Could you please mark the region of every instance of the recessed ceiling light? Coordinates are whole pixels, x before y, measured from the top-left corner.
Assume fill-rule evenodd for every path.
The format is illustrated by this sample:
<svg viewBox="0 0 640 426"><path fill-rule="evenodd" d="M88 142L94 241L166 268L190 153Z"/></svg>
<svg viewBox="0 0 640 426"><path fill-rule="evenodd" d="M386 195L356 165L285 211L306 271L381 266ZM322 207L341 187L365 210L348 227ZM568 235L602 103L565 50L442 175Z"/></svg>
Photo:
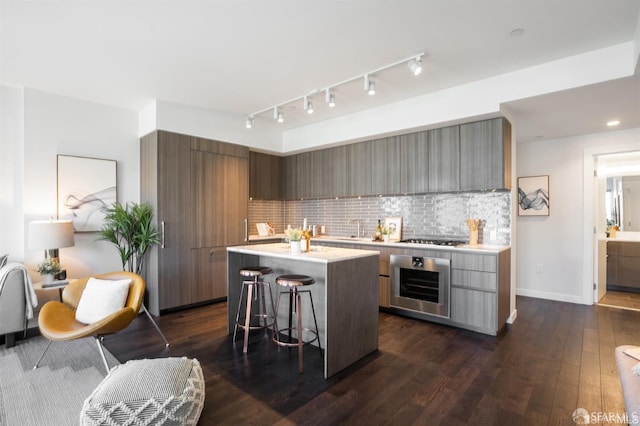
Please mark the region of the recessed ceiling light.
<svg viewBox="0 0 640 426"><path fill-rule="evenodd" d="M618 120L611 120L607 122L607 126L611 127L616 126L620 124L620 121Z"/></svg>
<svg viewBox="0 0 640 426"><path fill-rule="evenodd" d="M513 37L518 37L523 35L524 33L524 29L520 28L518 28L511 31L510 34Z"/></svg>

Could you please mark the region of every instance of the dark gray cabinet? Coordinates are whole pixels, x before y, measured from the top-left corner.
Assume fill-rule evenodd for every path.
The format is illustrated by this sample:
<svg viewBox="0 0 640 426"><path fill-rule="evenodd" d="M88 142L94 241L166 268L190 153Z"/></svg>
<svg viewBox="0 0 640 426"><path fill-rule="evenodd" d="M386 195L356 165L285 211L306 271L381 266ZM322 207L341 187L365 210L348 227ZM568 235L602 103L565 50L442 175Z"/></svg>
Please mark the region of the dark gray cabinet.
<svg viewBox="0 0 640 426"><path fill-rule="evenodd" d="M460 151L459 126L453 126L428 131L428 180L429 192L451 192L460 190Z"/></svg>
<svg viewBox="0 0 640 426"><path fill-rule="evenodd" d="M510 189L511 177L511 132L510 123L504 117L460 125L460 189L464 191L476 190Z"/></svg>
<svg viewBox="0 0 640 426"><path fill-rule="evenodd" d="M400 193L405 194L429 192L429 175L428 132L419 132L400 136L400 161L399 165L400 181Z"/></svg>
<svg viewBox="0 0 640 426"><path fill-rule="evenodd" d="M249 196L255 200L281 200L284 198L283 177L283 158L279 156L256 152L251 151L249 160L250 166Z"/></svg>
<svg viewBox="0 0 640 426"><path fill-rule="evenodd" d="M141 138L141 201L150 203L154 209L154 220L161 237L162 244L152 249L145 265L145 272L149 301L148 308L155 315L178 308L226 297L226 254L226 246L243 243L245 236L244 220L248 215L249 175L248 148L237 145L163 131L156 131Z"/></svg>
<svg viewBox="0 0 640 426"><path fill-rule="evenodd" d="M503 189L509 189L511 178L511 153L510 124L505 118L489 120L396 136L287 156L283 160L283 181L284 199L325 198L348 196L390 195Z"/></svg>
<svg viewBox="0 0 640 426"><path fill-rule="evenodd" d="M640 292L640 242L632 241L607 241L607 288L611 290L620 290L625 291Z"/></svg>

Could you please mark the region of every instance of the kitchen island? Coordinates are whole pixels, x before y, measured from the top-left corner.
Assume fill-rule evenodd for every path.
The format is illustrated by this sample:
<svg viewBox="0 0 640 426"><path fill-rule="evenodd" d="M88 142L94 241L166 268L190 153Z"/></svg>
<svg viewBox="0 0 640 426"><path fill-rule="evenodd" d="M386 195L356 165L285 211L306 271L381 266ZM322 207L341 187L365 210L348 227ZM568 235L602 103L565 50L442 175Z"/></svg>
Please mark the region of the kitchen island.
<svg viewBox="0 0 640 426"><path fill-rule="evenodd" d="M378 251L330 247L317 247L311 252L290 255L288 243L275 243L228 247L227 251L228 269L227 289L228 299L228 333L233 333L236 311L240 295L242 279L238 272L242 267L259 265L273 268L273 274L264 277L271 282L275 304L279 288L275 281L276 276L287 274L301 274L313 277L316 283L303 289L311 291L317 316L320 340L324 354L324 377L328 378L378 348L378 279L379 255ZM278 324L286 324L288 320L286 303L278 318ZM314 324L310 309L305 309L303 324Z"/></svg>

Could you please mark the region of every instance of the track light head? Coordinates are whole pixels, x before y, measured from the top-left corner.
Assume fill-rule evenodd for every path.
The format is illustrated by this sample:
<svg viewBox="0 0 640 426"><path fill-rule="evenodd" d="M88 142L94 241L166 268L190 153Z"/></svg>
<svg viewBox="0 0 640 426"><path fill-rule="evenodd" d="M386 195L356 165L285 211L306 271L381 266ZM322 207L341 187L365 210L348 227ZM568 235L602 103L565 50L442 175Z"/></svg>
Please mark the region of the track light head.
<svg viewBox="0 0 640 426"><path fill-rule="evenodd" d="M278 112L277 118L277 122L279 123L283 123L284 121L284 116L283 112Z"/></svg>
<svg viewBox="0 0 640 426"><path fill-rule="evenodd" d="M254 123L254 117L255 116L251 115L247 117L246 122L246 128L249 129L253 127Z"/></svg>
<svg viewBox="0 0 640 426"><path fill-rule="evenodd" d="M331 93L331 89L326 89L325 94L325 100L329 107L333 108L336 105L335 100L335 95Z"/></svg>
<svg viewBox="0 0 640 426"><path fill-rule="evenodd" d="M275 106L273 111L274 113L274 120L275 120L279 123L283 123L284 121L284 116L277 106Z"/></svg>
<svg viewBox="0 0 640 426"><path fill-rule="evenodd" d="M422 58L423 57L419 56L413 59L412 59L408 62L408 66L412 73L416 76L421 74L423 70L422 65Z"/></svg>
<svg viewBox="0 0 640 426"><path fill-rule="evenodd" d="M312 114L314 112L313 108L313 104L312 101L308 100L308 96L304 96L304 110L307 111L308 114Z"/></svg>
<svg viewBox="0 0 640 426"><path fill-rule="evenodd" d="M370 95L374 95L376 91L375 85L375 81L371 79L370 80L369 74L365 74L364 77L364 90Z"/></svg>

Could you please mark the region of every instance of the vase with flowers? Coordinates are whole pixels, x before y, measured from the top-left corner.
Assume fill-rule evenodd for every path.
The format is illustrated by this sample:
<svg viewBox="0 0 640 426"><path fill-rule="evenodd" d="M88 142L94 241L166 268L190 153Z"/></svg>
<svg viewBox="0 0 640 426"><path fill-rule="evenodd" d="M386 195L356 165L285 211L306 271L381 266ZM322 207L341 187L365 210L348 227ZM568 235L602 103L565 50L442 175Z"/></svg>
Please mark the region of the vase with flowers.
<svg viewBox="0 0 640 426"><path fill-rule="evenodd" d="M302 237L303 233L301 229L297 228L290 228L284 231L286 235L290 245L290 250L291 254L298 254L301 252L300 241Z"/></svg>
<svg viewBox="0 0 640 426"><path fill-rule="evenodd" d="M46 260L38 265L37 272L41 275L43 284L51 284L54 279L54 275L60 272L62 268L59 262L48 260Z"/></svg>
<svg viewBox="0 0 640 426"><path fill-rule="evenodd" d="M382 236L384 243L389 243L390 241L390 234L391 232L388 226L383 226L381 229Z"/></svg>

